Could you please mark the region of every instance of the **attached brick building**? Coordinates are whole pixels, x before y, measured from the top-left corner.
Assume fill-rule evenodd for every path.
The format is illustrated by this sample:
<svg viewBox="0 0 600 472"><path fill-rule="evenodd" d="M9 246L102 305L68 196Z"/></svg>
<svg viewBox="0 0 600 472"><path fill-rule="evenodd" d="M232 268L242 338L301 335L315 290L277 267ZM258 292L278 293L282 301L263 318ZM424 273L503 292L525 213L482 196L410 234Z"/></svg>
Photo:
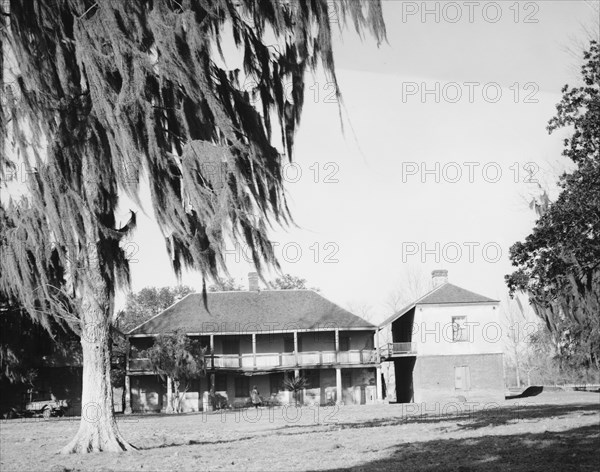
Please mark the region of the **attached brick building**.
<svg viewBox="0 0 600 472"><path fill-rule="evenodd" d="M384 367L384 372L388 372L386 389L387 393L395 391L396 401L403 403L462 401L485 402L504 399L502 332L499 322L499 302L448 283L447 270L433 271L433 290L393 315L380 325L377 336L381 344L381 363L391 363Z"/></svg>

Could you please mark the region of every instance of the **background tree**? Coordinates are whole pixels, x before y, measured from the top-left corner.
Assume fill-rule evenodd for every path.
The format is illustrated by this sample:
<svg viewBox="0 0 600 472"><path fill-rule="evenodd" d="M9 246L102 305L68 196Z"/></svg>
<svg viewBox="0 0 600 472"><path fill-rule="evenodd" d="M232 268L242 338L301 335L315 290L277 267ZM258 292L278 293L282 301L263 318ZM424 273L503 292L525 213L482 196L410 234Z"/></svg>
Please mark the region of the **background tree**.
<svg viewBox="0 0 600 472"><path fill-rule="evenodd" d="M212 284L208 287L208 291L212 292L223 291L239 291L243 290L242 285L237 282L234 278L230 277L226 278L219 278Z"/></svg>
<svg viewBox="0 0 600 472"><path fill-rule="evenodd" d="M354 301L346 304L346 309L353 314L359 316L365 320L370 322L377 325L379 321L375 320L372 306L366 303L359 301Z"/></svg>
<svg viewBox="0 0 600 472"><path fill-rule="evenodd" d="M9 302L9 300L0 293L0 384L24 384L32 387L36 376L36 371L30 359L31 354L28 350L31 346L27 343L23 343L24 338L33 338L36 332L42 331L43 336L50 338L50 334L45 330L37 329L33 320L24 319L21 308Z"/></svg>
<svg viewBox="0 0 600 472"><path fill-rule="evenodd" d="M511 293L522 291L527 293L534 311L545 323L553 336L560 358L569 364L594 369L596 377L600 369L600 139L600 56L598 42L592 41L589 50L584 53L584 64L581 69L583 85L576 87L563 86L563 98L557 106L557 115L550 120L548 127L550 133L565 126L573 129L572 135L564 140L563 154L575 163L577 169L560 177L559 185L562 191L555 202L546 201L536 207L540 215L531 234L522 242L515 243L510 250L510 258L517 270L505 278Z"/></svg>
<svg viewBox="0 0 600 472"><path fill-rule="evenodd" d="M391 291L386 300L386 308L389 313L386 317L400 310L424 295L432 289L431 276L423 271L422 266L404 265L395 285L396 287Z"/></svg>
<svg viewBox="0 0 600 472"><path fill-rule="evenodd" d="M136 293L131 292L128 294L125 308L117 314L117 326L123 333L127 332L161 312L172 305L176 302L194 291L190 286L180 285L175 287L146 287Z"/></svg>
<svg viewBox="0 0 600 472"><path fill-rule="evenodd" d="M306 279L301 278L290 274L285 274L272 281L271 283L274 289L283 290L303 289L307 289L306 283Z"/></svg>
<svg viewBox="0 0 600 472"><path fill-rule="evenodd" d="M205 374L204 355L207 347L201 347L199 340L192 340L184 333L177 332L172 334L163 334L156 337L153 346L145 351L145 357L150 359L153 369L164 381L171 382L173 391L172 398L172 404L168 406L175 412L181 412L183 398L189 387L191 381Z"/></svg>
<svg viewBox="0 0 600 472"><path fill-rule="evenodd" d="M526 340L524 335L526 319L522 306L518 299L508 299L501 306L503 317L503 327L506 338L507 349L505 362L508 368L513 367L514 373L516 387L521 387L522 383L522 366L526 352Z"/></svg>
<svg viewBox="0 0 600 472"><path fill-rule="evenodd" d="M273 145L279 132L279 143L290 160L303 105L305 73L321 66L336 85L328 1L303 2L218 0L95 2L80 0L39 1L12 0L2 3L0 18L1 85L15 82L19 92L8 97L0 119L0 166L6 167L6 159L24 161L30 179L21 199L2 203L2 223L9 229L1 257L0 287L20 302L33 317L36 304L49 304L56 299L49 284L53 256L66 269L68 286L64 292L74 309L63 313L81 334L83 357L82 419L77 434L61 452L119 451L133 449L119 432L114 418L110 376L110 323L114 318L114 291L129 284L129 269L122 241L135 227L135 214L123 225L118 224L119 197L125 193L139 205L140 174L147 176L152 207L167 244L174 271L179 275L184 267L199 271L204 279L215 279L225 270L225 242L245 243L251 250L257 271L277 263L267 233L271 223L286 224L290 219L283 188L283 153ZM368 28L380 42L386 37L379 0L341 0L336 3L341 26L349 19L359 33ZM222 46L224 34L231 38L243 57L240 67L226 68ZM19 244L18 231L28 235L20 255L9 249ZM85 421L86 407L95 409L98 421ZM256 84L249 92L241 86L247 77ZM56 304L46 311L58 317L62 307ZM289 101L283 85L292 84Z"/></svg>
<svg viewBox="0 0 600 472"><path fill-rule="evenodd" d="M526 338L527 348L526 353L521 364L524 372L527 385L555 385L567 382L572 381L571 372L560 371L560 362L557 351L553 343L551 334L545 325L542 323L537 326L537 329L528 333Z"/></svg>
<svg viewBox="0 0 600 472"><path fill-rule="evenodd" d="M541 384L558 384L561 379L556 368L556 351L549 332L544 324L534 313L521 303L520 298L508 298L501 304L502 318L502 327L505 334L506 353L505 360L507 386L515 386L520 387L524 385Z"/></svg>

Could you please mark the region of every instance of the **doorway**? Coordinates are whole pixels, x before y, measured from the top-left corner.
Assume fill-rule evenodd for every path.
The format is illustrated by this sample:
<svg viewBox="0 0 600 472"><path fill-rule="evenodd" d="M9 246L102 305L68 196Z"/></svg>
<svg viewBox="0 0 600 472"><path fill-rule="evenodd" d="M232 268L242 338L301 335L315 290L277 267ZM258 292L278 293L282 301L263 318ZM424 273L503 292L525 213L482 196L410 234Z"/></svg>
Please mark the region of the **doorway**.
<svg viewBox="0 0 600 472"><path fill-rule="evenodd" d="M396 395L398 403L412 403L414 398L413 381L413 374L416 357L412 356L410 357L403 357L394 360L394 364L396 383Z"/></svg>

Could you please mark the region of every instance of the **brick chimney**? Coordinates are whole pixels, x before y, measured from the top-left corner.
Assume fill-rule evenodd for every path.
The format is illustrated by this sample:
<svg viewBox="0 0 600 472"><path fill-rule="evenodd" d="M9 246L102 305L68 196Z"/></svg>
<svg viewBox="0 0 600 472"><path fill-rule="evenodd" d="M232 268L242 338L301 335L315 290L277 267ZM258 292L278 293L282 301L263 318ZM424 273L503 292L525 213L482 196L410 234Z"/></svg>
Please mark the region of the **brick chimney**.
<svg viewBox="0 0 600 472"><path fill-rule="evenodd" d="M448 271L446 270L436 270L432 271L432 276L433 288L435 288L448 282Z"/></svg>
<svg viewBox="0 0 600 472"><path fill-rule="evenodd" d="M248 275L248 281L249 291L259 291L258 276L257 272L249 272Z"/></svg>

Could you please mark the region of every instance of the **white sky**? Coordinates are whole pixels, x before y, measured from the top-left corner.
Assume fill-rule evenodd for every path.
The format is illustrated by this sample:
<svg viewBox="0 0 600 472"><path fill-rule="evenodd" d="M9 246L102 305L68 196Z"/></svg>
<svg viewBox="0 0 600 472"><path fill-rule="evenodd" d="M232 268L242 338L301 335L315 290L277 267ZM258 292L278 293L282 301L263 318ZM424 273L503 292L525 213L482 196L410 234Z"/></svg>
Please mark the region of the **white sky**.
<svg viewBox="0 0 600 472"><path fill-rule="evenodd" d="M560 156L562 145L560 134L549 136L545 129L559 99L561 86L578 82L580 52L591 31L598 32L598 2L582 1L498 2L429 2L426 6L431 13L422 18L423 2L383 1L388 40L379 49L369 36L363 42L351 28L336 38L334 50L338 77L344 99L344 134L341 130L338 105L331 98L333 89L323 77L307 77L305 107L296 142L294 167L288 169L289 204L298 227L275 231L272 236L283 271L306 278L311 286L320 287L324 295L343 306L370 307L370 319L381 320L391 314L385 304L391 293L403 288L408 271L427 273L436 268L448 268L450 281L467 289L501 300L506 298L504 275L511 272L507 249L530 232L536 216L526 207L538 184L527 182L527 162L538 167L532 178L550 186L568 163ZM133 289L176 284L161 235L151 216L138 212L138 230L127 247L131 263ZM233 247L227 261L232 275L244 284L252 266L241 250ZM200 274L185 274L182 282L201 289ZM435 173L421 174L422 165ZM423 88L434 91L422 97ZM486 258L481 248L488 243ZM452 23L460 9L461 19Z"/></svg>

